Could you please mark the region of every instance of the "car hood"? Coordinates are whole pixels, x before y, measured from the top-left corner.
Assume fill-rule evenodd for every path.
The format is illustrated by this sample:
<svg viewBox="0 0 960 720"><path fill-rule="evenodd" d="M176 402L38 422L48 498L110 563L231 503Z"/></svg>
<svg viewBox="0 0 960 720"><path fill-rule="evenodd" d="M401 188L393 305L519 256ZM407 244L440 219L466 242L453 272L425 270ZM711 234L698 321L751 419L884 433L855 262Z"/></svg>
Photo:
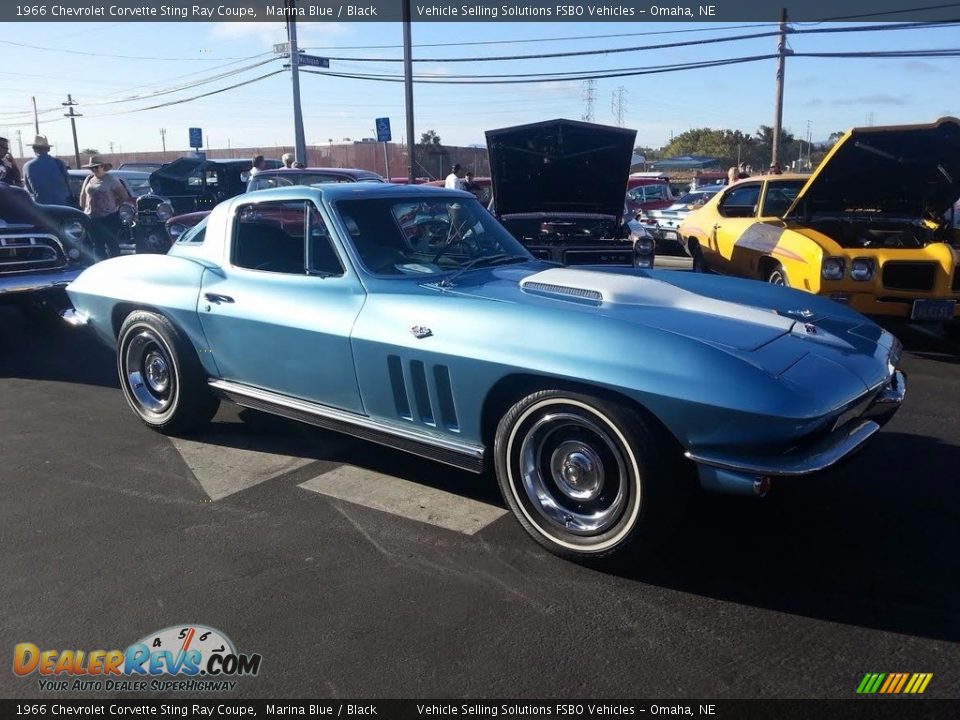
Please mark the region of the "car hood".
<svg viewBox="0 0 960 720"><path fill-rule="evenodd" d="M562 119L487 131L486 135L496 209L499 216L530 213L585 213L620 217L623 211L625 191L636 133L632 130Z"/></svg>
<svg viewBox="0 0 960 720"><path fill-rule="evenodd" d="M919 217L930 214L941 217L960 196L960 119L942 118L936 122L925 125L854 128L837 142L804 186L784 217L798 219L820 214L834 214L855 211L870 211Z"/></svg>
<svg viewBox="0 0 960 720"><path fill-rule="evenodd" d="M828 300L755 282L685 273L653 273L637 270L554 268L528 274L507 268L488 274L486 280L456 287L456 293L500 301L538 303L560 310L563 304L571 311L598 313L613 319L679 335L714 346L788 382L803 386L827 380L844 389L847 397L857 396L876 386L888 376L887 358L895 342L892 336L858 314Z"/></svg>

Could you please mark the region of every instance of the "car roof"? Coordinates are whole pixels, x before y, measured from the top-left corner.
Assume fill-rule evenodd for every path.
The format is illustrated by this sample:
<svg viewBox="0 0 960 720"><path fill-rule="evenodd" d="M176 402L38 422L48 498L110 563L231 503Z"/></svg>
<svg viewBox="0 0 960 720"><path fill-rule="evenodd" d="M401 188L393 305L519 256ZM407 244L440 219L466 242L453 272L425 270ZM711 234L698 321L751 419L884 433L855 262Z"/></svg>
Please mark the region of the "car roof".
<svg viewBox="0 0 960 720"><path fill-rule="evenodd" d="M409 185L385 183L343 183L318 186L294 186L254 191L237 196L234 200L241 202L245 199L264 200L270 198L279 200L292 199L302 199L310 196L333 202L346 199L369 198L414 198L426 201L443 197L456 197L475 200L475 196L468 192L422 185Z"/></svg>
<svg viewBox="0 0 960 720"><path fill-rule="evenodd" d="M291 173L319 173L334 174L346 177L381 177L376 173L365 169L349 168L316 167L294 168L287 168L283 167L259 171L256 176L264 176L281 175Z"/></svg>

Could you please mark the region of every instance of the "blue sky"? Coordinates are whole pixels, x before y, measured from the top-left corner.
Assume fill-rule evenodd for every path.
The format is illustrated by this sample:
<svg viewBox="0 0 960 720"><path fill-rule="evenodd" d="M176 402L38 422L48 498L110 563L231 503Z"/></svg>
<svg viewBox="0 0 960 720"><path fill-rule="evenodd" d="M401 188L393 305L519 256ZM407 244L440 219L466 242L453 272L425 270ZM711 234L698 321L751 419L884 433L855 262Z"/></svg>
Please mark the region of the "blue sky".
<svg viewBox="0 0 960 720"><path fill-rule="evenodd" d="M167 128L167 148L186 148L188 126L202 126L209 147L243 147L293 143L289 74L285 73L202 100L144 112L128 111L160 102L188 97L265 73L270 65L200 87L150 99L126 100L241 67L267 57L274 43L286 40L283 23L113 23L0 23L0 72L5 92L0 111L0 132L9 137L16 154L16 129L26 141L34 135L29 111L31 94L42 111L41 128L61 155L73 151L69 125L58 107L69 91L80 102L78 128L80 146L128 152L160 149L160 128ZM815 141L853 125L930 121L941 115L960 114L956 82L958 59L787 59L784 125L795 134L805 135L808 121ZM638 131L638 144L658 147L686 128L708 126L754 131L761 124L772 124L775 60L657 75L600 80L596 82L594 121L612 124L611 95L620 85L626 89L624 125ZM597 49L690 40L752 32L718 24L628 23L423 23L413 26L414 44L541 39L530 43L414 48L415 57L470 57ZM415 86L416 132L434 128L445 142L464 145L483 142L485 129L561 117L580 118L584 109L581 82L553 82L537 85ZM396 141L403 132L403 84L311 76L301 79L307 144L371 136L375 116L391 116ZM453 63L416 63L415 71L444 75L603 69L695 61L775 52L775 37L709 45L567 59ZM331 70L400 73L403 65L382 60L401 57L399 48L362 48L401 43L400 23L300 23L301 43L317 55L377 58L378 62L332 61ZM789 43L795 51L927 49L956 46L958 28L794 36ZM703 33L645 35L695 27ZM603 38L553 41L549 38L590 35ZM53 48L44 50L14 46L11 42ZM102 57L121 54L134 59Z"/></svg>

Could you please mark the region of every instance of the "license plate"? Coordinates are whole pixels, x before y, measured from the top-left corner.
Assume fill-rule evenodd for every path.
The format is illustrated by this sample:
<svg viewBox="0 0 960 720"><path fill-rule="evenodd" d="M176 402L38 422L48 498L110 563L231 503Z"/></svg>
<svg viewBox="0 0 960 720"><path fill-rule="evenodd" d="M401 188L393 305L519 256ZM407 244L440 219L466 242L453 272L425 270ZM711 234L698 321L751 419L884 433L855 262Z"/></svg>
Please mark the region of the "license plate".
<svg viewBox="0 0 960 720"><path fill-rule="evenodd" d="M934 300L923 299L919 300L915 300L912 307L911 320L928 321L948 321L953 318L956 306L956 301L952 300Z"/></svg>

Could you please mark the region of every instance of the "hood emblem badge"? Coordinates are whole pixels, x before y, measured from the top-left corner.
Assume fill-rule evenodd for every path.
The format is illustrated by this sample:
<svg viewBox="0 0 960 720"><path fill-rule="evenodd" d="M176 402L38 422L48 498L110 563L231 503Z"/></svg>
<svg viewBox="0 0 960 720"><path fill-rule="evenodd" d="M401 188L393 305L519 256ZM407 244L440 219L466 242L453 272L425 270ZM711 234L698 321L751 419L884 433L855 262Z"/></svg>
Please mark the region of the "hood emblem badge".
<svg viewBox="0 0 960 720"><path fill-rule="evenodd" d="M418 339L421 339L429 337L433 335L432 331L430 328L423 326L416 325L412 327L411 326L410 331L413 336Z"/></svg>
<svg viewBox="0 0 960 720"><path fill-rule="evenodd" d="M812 324L808 323L804 325L805 331L809 334L817 334L818 330L816 326Z"/></svg>

